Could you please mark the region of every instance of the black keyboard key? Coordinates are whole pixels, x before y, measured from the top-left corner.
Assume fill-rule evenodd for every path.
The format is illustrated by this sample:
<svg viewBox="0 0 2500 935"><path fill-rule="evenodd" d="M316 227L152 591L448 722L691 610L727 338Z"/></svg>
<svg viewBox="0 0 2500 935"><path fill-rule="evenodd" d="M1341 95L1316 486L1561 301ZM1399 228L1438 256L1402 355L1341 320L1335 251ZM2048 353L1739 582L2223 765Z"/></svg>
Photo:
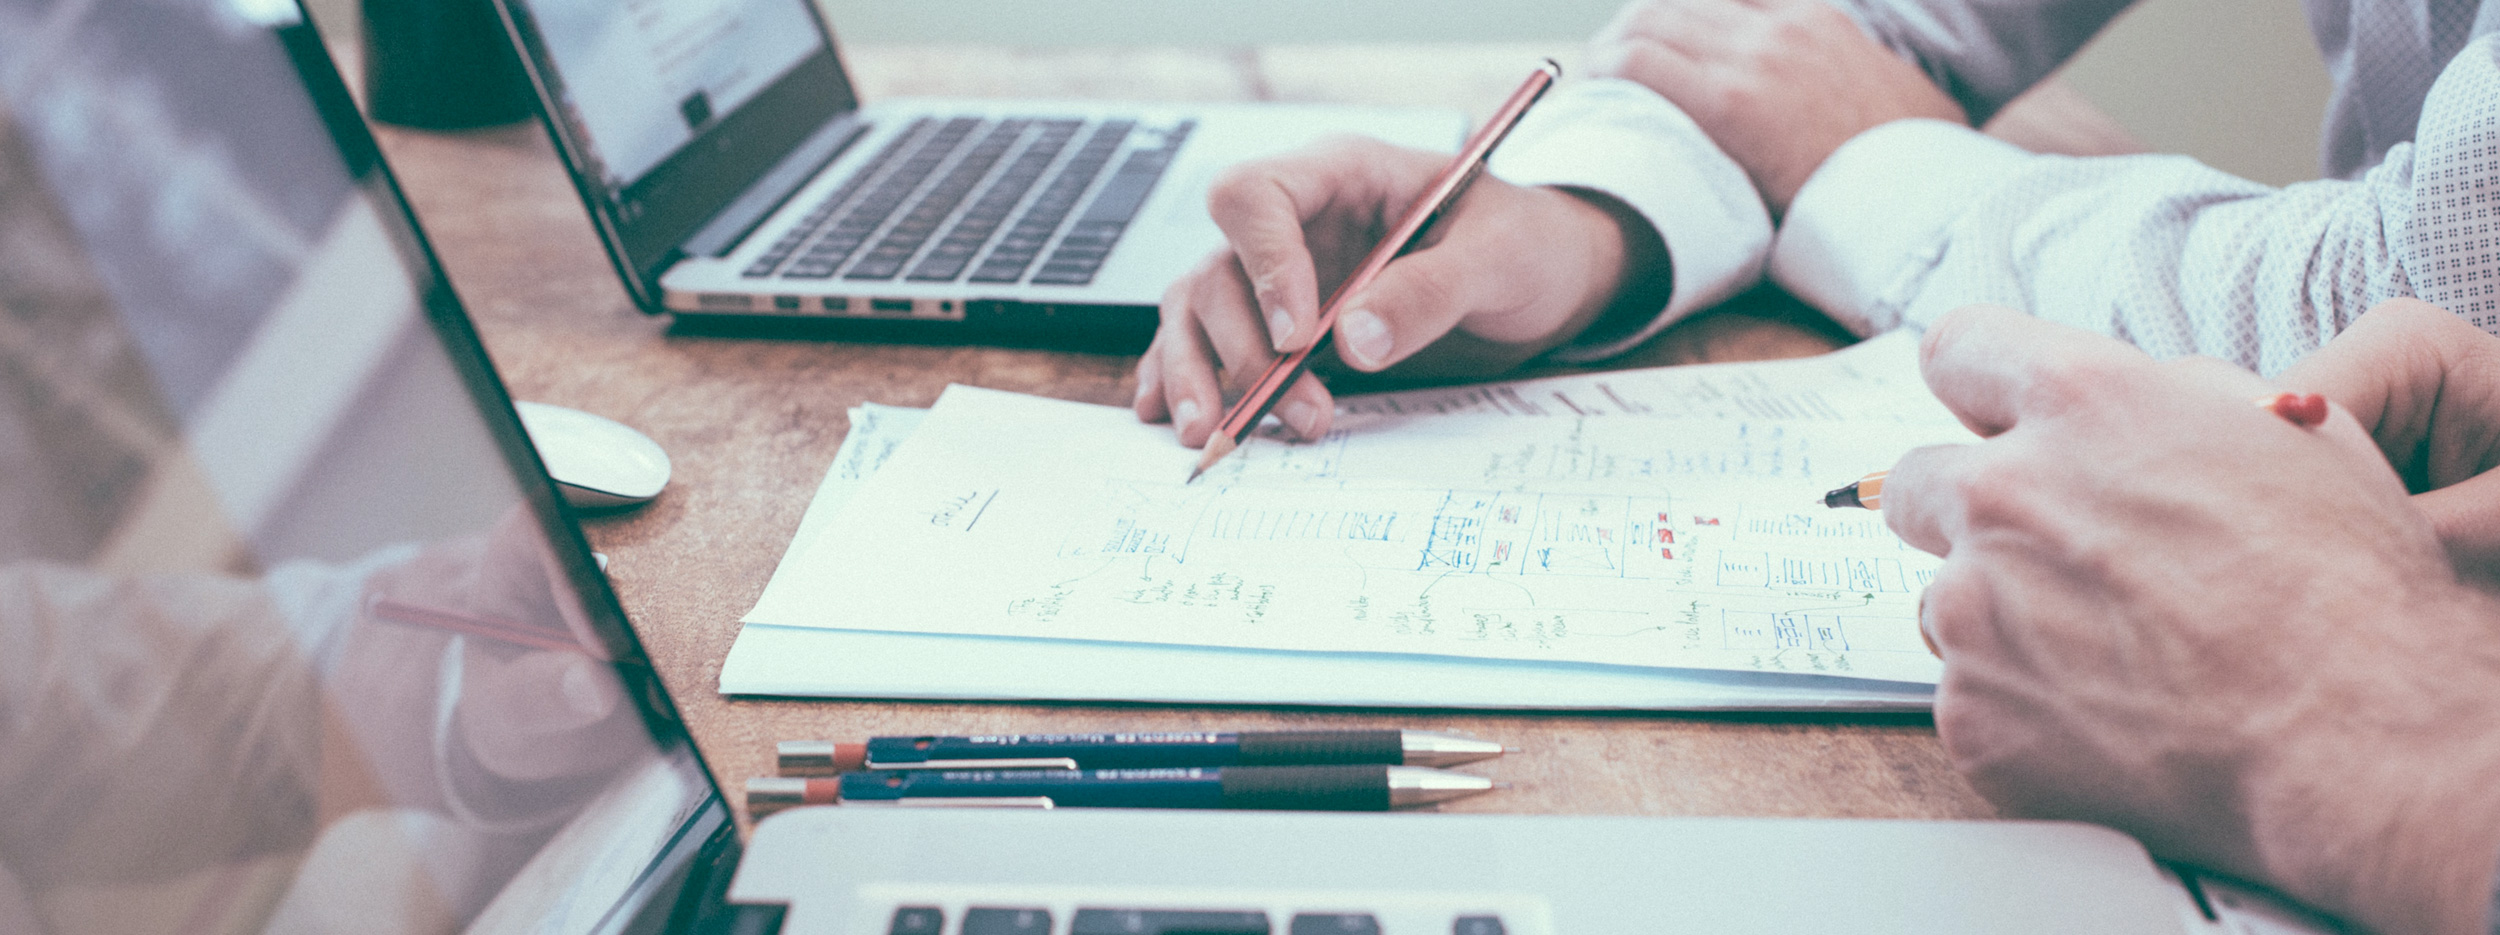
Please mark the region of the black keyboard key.
<svg viewBox="0 0 2500 935"><path fill-rule="evenodd" d="M1305 913L1294 915L1289 924L1289 935L1381 935L1381 929L1377 918L1369 914L1344 913L1340 914L1324 914Z"/></svg>
<svg viewBox="0 0 2500 935"><path fill-rule="evenodd" d="M1115 222L1124 223L1135 216L1171 161L1170 154L1165 150L1133 152L1099 192L1083 217L1085 222Z"/></svg>
<svg viewBox="0 0 2500 935"><path fill-rule="evenodd" d="M1453 924L1452 935L1505 935L1506 930L1498 916L1485 915L1459 916Z"/></svg>
<svg viewBox="0 0 2500 935"><path fill-rule="evenodd" d="M1080 909L1076 913L1068 935L1271 935L1268 919L1264 912L1104 909Z"/></svg>
<svg viewBox="0 0 2500 935"><path fill-rule="evenodd" d="M942 910L936 907L897 907L889 927L889 935L939 935L944 927L944 916Z"/></svg>
<svg viewBox="0 0 2500 935"><path fill-rule="evenodd" d="M974 271L970 281L986 283L1018 282L1137 126L1133 120L1109 120L1098 126L1058 169L1003 238ZM977 217L999 223L1076 134L1081 125L1078 120L1043 121L1039 136L992 187L1000 190L993 204L988 194L965 213L967 221ZM926 281L950 281L961 276L963 263L955 261L956 253L932 251L932 258L913 270L912 279ZM878 279L894 276L882 261L872 265L864 258L848 277ZM963 235L967 243L977 234L985 238L994 234L969 227ZM1090 282L1091 272L1082 273Z"/></svg>
<svg viewBox="0 0 2500 935"><path fill-rule="evenodd" d="M985 177L1030 124L1026 120L1003 121L981 138L913 207L860 264L856 266L844 277L853 280L881 280L893 278L943 220L953 213L980 180Z"/></svg>
<svg viewBox="0 0 2500 935"><path fill-rule="evenodd" d="M1090 283L1098 270L1099 261L1089 263L1083 262L1054 262L1046 264L1032 276L1031 283L1045 285L1084 285Z"/></svg>
<svg viewBox="0 0 2500 935"><path fill-rule="evenodd" d="M849 201L875 176L933 124L933 119L924 117L916 120L899 133L865 163L856 169L844 183L822 200L743 272L743 277L754 278L767 277L812 237L841 206Z"/></svg>
<svg viewBox="0 0 2500 935"><path fill-rule="evenodd" d="M1081 285L1090 283L1109 251L1139 211L1173 159L1176 150L1194 124L1185 123L1167 136L1163 149L1133 151L1116 172L1105 182L1089 207L1032 280L1035 284Z"/></svg>
<svg viewBox="0 0 2500 935"><path fill-rule="evenodd" d="M1052 925L1052 915L1046 910L972 907L965 911L959 935L1049 935Z"/></svg>
<svg viewBox="0 0 2500 935"><path fill-rule="evenodd" d="M980 122L980 118L957 118L946 121L914 146L909 157L874 186L867 195L845 212L824 239L809 247L808 256L828 260L836 268L877 228L883 224L970 135ZM785 275L822 278L810 263L807 274L786 271Z"/></svg>
<svg viewBox="0 0 2500 935"><path fill-rule="evenodd" d="M991 237L1074 135L1075 121L1063 121L1048 125L942 239L939 247L915 267L908 278L915 281L950 281L960 277L970 260ZM1028 263L1032 255L1047 238L1046 233L1023 248L1023 260ZM1021 275L1022 265L1018 263L1005 282Z"/></svg>

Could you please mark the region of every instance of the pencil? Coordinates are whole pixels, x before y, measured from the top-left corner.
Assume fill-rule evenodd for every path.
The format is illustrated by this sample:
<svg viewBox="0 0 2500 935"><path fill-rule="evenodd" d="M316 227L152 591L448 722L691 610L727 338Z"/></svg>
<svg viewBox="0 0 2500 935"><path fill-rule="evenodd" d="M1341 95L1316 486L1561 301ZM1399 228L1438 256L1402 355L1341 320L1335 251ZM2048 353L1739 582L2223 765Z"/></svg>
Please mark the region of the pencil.
<svg viewBox="0 0 2500 935"><path fill-rule="evenodd" d="M1823 503L1830 508L1857 507L1872 510L1880 510L1882 490L1887 471L1877 471L1841 488L1831 491L1824 495Z"/></svg>
<svg viewBox="0 0 2500 935"><path fill-rule="evenodd" d="M2301 428L2313 428L2325 422L2329 412L2328 401L2318 394L2299 394L2286 392L2257 397L2253 404ZM1832 508L1857 507L1872 510L1881 510L1882 492L1887 471L1878 471L1869 474L1857 481L1826 493L1823 498L1824 505Z"/></svg>
<svg viewBox="0 0 2500 935"><path fill-rule="evenodd" d="M1344 303L1367 287L1391 261L1411 249L1438 218L1453 206L1483 169L1492 152L1560 75L1560 66L1549 59L1532 73L1465 145L1421 197L1322 305L1318 323L1319 338L1307 347L1286 354L1273 361L1219 422L1189 480L1193 480L1235 450L1307 368L1310 356L1327 344Z"/></svg>
<svg viewBox="0 0 2500 935"><path fill-rule="evenodd" d="M525 648L579 653L584 651L582 646L568 635L553 635L542 629L499 619L463 614L377 597L367 601L367 612L377 620L403 625L436 629L499 641Z"/></svg>

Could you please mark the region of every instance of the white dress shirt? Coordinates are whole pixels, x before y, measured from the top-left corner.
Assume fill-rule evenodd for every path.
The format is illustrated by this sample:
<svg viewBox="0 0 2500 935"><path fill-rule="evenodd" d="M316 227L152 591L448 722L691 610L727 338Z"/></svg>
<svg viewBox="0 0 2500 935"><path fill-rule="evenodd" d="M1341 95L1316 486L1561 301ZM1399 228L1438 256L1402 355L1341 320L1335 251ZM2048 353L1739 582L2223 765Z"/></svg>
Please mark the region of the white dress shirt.
<svg viewBox="0 0 2500 935"><path fill-rule="evenodd" d="M1628 81L1587 81L1558 90L1507 143L1493 170L1513 182L1590 188L1620 199L1658 227L1676 276L1671 301L1644 329L1564 348L1564 357L1600 357L1630 348L1674 320L1769 277L1859 334L1922 325L1962 303L1992 301L2131 341L2159 357L2208 353L2271 374L2322 343L2379 300L2418 295L2500 334L2500 36L2500 2L2310 3L2338 88L2328 119L2327 164L2384 154L2354 178L2269 188L2176 156L2066 157L2031 154L1960 125L1908 120L1872 129L1844 145L1805 184L1775 237L1744 174L1669 102ZM1913 58L1980 118L2068 56L2100 23L2023 32L2024 18L2113 16L2124 4L2102 0L1864 4L1850 9L1871 32ZM2442 62L2425 62L2443 46L2461 47ZM2421 99L2386 102L2433 83ZM2405 116L2404 133L2391 130L2391 111Z"/></svg>

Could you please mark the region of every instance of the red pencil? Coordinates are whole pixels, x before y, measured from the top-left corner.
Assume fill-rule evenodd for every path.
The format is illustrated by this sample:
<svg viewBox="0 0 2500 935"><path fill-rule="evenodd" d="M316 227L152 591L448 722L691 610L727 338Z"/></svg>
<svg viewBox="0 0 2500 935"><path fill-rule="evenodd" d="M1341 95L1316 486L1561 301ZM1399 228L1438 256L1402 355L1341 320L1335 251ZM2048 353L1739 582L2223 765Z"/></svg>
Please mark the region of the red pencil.
<svg viewBox="0 0 2500 935"><path fill-rule="evenodd" d="M1228 411L1206 443L1204 455L1189 476L1190 482L1237 448L1307 368L1311 354L1327 344L1343 304L1366 288L1388 263L1411 248L1446 210L1452 206L1481 172L1494 149L1560 75L1560 66L1549 59L1524 82L1471 138L1436 179L1425 196L1414 203L1387 237L1383 238L1322 306L1318 323L1319 339L1309 346L1276 359Z"/></svg>
<svg viewBox="0 0 2500 935"><path fill-rule="evenodd" d="M581 653L584 647L570 637L550 634L544 629L494 618L468 615L376 597L368 601L366 611L377 620L397 624L430 628L496 640L526 648Z"/></svg>

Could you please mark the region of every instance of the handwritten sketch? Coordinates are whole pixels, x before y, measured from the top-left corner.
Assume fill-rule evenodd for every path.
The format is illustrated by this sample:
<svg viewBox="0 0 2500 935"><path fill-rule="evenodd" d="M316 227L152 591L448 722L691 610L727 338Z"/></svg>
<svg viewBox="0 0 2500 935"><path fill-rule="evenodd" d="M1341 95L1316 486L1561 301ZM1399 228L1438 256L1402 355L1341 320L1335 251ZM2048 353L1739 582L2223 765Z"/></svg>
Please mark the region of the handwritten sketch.
<svg viewBox="0 0 2500 935"><path fill-rule="evenodd" d="M1931 683L1939 671L1916 634L1915 600L1939 562L1900 543L1873 513L1824 510L1814 498L1917 445L1969 439L1917 385L1906 354L1890 359L1634 373L1351 401L1328 439L1300 446L1258 439L1194 484L1182 483L1197 453L1173 445L1168 427L1139 425L1126 410L954 387L801 552L796 548L748 619L786 625L1341 652L1416 653L1825 674Z"/></svg>

